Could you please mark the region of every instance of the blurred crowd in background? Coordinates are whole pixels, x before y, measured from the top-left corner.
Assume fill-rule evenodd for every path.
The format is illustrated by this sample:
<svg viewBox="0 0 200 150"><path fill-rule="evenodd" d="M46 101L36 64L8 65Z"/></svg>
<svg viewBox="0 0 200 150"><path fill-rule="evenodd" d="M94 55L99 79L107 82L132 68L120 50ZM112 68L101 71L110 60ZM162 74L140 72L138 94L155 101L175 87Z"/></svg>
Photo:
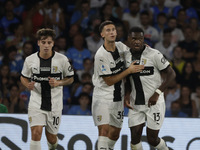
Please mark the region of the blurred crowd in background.
<svg viewBox="0 0 200 150"><path fill-rule="evenodd" d="M200 16L200 0L0 0L0 112L17 113L27 113L28 104L30 93L20 82L20 76L25 58L38 50L36 35L36 31L41 28L51 28L55 30L57 36L55 42L54 50L67 56L72 64L75 72L75 82L69 87L65 86L63 100L64 107L63 114L78 115L91 115L91 107L93 86L92 81L94 56L98 48L103 44L103 40L100 35L98 29L101 22L107 20L111 20L116 24L117 36L117 41L121 41L128 46L127 39L127 33L131 27L138 26L143 28L145 35L145 43L152 47L161 51L171 64L176 73L176 80L173 81L168 89L164 92L166 100L166 117L200 117ZM129 110L125 108L125 116Z"/></svg>

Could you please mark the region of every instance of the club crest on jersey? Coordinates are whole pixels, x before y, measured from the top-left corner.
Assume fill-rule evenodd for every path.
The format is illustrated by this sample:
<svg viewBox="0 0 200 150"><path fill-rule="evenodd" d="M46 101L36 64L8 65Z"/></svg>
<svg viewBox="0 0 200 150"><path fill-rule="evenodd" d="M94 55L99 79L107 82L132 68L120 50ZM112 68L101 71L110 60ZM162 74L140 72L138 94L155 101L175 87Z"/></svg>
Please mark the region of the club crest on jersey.
<svg viewBox="0 0 200 150"><path fill-rule="evenodd" d="M53 72L57 72L58 68L57 66L53 66Z"/></svg>
<svg viewBox="0 0 200 150"><path fill-rule="evenodd" d="M102 115L98 115L100 116L97 116L97 120L100 122L102 119Z"/></svg>
<svg viewBox="0 0 200 150"><path fill-rule="evenodd" d="M141 64L141 65L145 65L147 61L146 59L142 59Z"/></svg>
<svg viewBox="0 0 200 150"><path fill-rule="evenodd" d="M106 66L102 65L102 71L106 71L105 67Z"/></svg>
<svg viewBox="0 0 200 150"><path fill-rule="evenodd" d="M29 123L33 122L32 121L32 117L27 118L29 119Z"/></svg>

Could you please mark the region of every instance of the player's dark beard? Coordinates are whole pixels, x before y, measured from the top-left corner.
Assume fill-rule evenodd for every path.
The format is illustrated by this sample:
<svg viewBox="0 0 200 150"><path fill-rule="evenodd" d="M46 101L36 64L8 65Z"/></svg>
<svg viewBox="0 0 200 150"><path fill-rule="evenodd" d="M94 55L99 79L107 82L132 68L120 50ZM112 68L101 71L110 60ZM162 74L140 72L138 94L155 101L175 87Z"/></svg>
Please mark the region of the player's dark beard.
<svg viewBox="0 0 200 150"><path fill-rule="evenodd" d="M134 57L139 59L140 58L142 53L146 47L144 44L143 47L140 49L142 50L136 51L132 49L131 48L131 52Z"/></svg>

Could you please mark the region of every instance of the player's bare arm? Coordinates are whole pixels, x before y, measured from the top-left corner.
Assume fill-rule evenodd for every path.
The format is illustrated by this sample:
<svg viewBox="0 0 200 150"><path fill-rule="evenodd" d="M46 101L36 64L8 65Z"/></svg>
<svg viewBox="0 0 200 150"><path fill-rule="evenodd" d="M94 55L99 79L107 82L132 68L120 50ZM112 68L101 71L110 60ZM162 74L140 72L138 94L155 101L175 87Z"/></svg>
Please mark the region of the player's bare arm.
<svg viewBox="0 0 200 150"><path fill-rule="evenodd" d="M144 65L135 65L136 62L134 62L136 61L132 62L128 69L127 69L119 74L113 75L114 76L103 77L104 80L108 86L112 86L114 84L118 82L124 78L128 75L132 73L135 73L140 72L144 69Z"/></svg>
<svg viewBox="0 0 200 150"><path fill-rule="evenodd" d="M61 80L57 80L53 78L49 77L49 83L51 87L55 87L60 86L68 85L73 83L74 79L73 77L68 78L68 77L65 78Z"/></svg>
<svg viewBox="0 0 200 150"><path fill-rule="evenodd" d="M174 71L171 67L172 66L168 66L167 68L161 71L161 76L163 81L161 85L158 89L162 92L168 87L171 82L176 76L175 72ZM155 105L158 99L159 95L156 91L150 98L148 104L148 106Z"/></svg>
<svg viewBox="0 0 200 150"><path fill-rule="evenodd" d="M35 81L34 83L34 81L30 81L29 79L22 76L21 75L20 79L23 85L30 90L33 90L34 88Z"/></svg>
<svg viewBox="0 0 200 150"><path fill-rule="evenodd" d="M132 109L134 108L130 105L130 94L132 90L131 84L130 81L129 76L126 77L125 86L125 92L124 103L127 108Z"/></svg>

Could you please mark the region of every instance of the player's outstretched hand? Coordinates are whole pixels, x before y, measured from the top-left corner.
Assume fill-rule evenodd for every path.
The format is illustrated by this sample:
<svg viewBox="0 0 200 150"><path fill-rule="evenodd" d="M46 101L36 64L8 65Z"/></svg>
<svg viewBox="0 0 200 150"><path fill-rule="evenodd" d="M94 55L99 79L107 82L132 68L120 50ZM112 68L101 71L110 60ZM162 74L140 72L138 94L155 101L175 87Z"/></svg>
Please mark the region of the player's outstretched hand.
<svg viewBox="0 0 200 150"><path fill-rule="evenodd" d="M29 90L33 90L34 89L34 85L35 83L36 82L32 81L28 83L28 88Z"/></svg>
<svg viewBox="0 0 200 150"><path fill-rule="evenodd" d="M135 73L140 72L144 69L144 65L135 65L136 61L135 61L133 62L132 62L128 69L130 70L130 73Z"/></svg>
<svg viewBox="0 0 200 150"><path fill-rule="evenodd" d="M53 87L55 87L59 86L59 82L55 79L50 77L48 77L50 86Z"/></svg>

